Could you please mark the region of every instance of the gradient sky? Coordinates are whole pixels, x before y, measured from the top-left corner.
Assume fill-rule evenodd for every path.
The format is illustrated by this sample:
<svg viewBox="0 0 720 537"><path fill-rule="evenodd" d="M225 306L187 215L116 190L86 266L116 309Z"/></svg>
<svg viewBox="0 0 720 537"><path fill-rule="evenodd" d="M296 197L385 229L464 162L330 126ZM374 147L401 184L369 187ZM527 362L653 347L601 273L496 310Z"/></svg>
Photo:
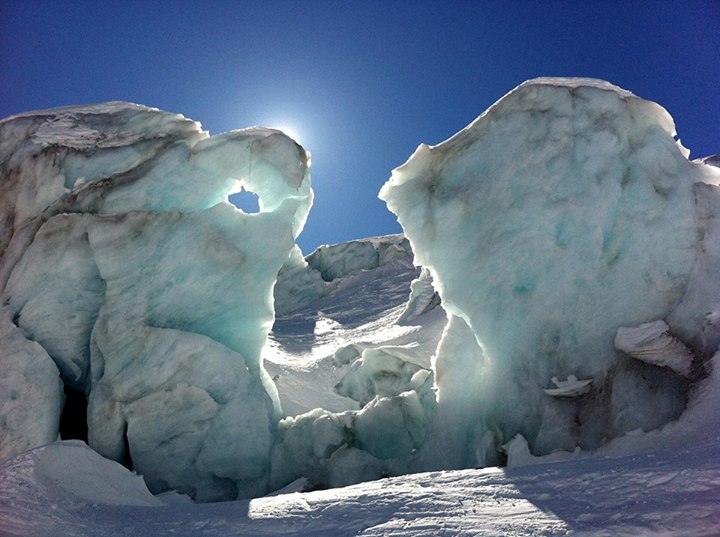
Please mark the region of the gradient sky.
<svg viewBox="0 0 720 537"><path fill-rule="evenodd" d="M0 118L28 110L120 99L158 107L200 121L212 134L253 125L289 128L313 155L312 171L316 202L299 243L306 254L320 244L401 231L399 225L376 195L394 167L401 165L421 142L437 144L464 127L506 92L527 79L539 76L585 76L605 79L664 106L675 119L679 136L694 158L720 153L720 0L572 1L316 1L184 1L150 0L76 1L0 0Z"/></svg>

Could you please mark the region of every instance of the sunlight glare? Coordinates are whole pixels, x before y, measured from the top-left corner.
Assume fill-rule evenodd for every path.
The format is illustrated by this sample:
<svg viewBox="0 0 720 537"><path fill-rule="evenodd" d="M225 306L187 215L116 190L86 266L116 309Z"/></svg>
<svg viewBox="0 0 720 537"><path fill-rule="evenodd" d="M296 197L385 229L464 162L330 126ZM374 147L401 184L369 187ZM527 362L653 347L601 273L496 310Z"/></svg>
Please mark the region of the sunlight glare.
<svg viewBox="0 0 720 537"><path fill-rule="evenodd" d="M299 144L303 146L303 138L298 130L293 126L286 123L271 123L271 128L279 130L291 138Z"/></svg>

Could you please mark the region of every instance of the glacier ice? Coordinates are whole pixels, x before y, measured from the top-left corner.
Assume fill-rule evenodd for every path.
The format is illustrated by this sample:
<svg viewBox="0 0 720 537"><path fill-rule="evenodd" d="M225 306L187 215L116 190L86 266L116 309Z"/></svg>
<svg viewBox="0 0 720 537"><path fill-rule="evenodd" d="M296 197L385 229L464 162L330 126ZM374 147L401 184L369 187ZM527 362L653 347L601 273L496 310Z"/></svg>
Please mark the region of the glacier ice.
<svg viewBox="0 0 720 537"><path fill-rule="evenodd" d="M22 421L4 420L1 435L5 440L2 457L55 439L62 395L50 390L52 376L88 396L88 443L102 455L131 465L143 474L152 491L176 488L203 500L232 498L264 492L268 477L274 425L280 414L276 389L262 367L261 351L274 318L272 290L279 269L288 257L312 204L307 152L279 131L252 128L210 137L198 124L181 116L133 104L116 102L99 105L56 109L14 116L0 123L3 194L0 271L3 287L4 338L19 347L15 354L1 353L13 372L26 353L34 358L23 378L30 387L22 392L36 412L46 409L31 435ZM228 194L245 188L259 195L259 213L246 214L227 203ZM2 391L2 408L12 404L12 392ZM41 379L47 393L36 394Z"/></svg>
<svg viewBox="0 0 720 537"><path fill-rule="evenodd" d="M448 465L470 465L483 458L472 450L491 434L497 447L522 434L534 454L546 454L558 449L593 448L634 428L651 429L679 416L685 406L687 385L676 373L629 361L617 352L613 342L618 329L661 319L704 360L716 351L717 328L708 329L705 313L718 311L716 256L719 170L687 160L688 152L676 141L673 120L663 108L606 82L589 79L536 79L519 85L454 137L436 146L421 145L406 163L395 170L379 195L396 215L411 242L416 262L429 270L450 320L434 360L439 399L433 443L446 445ZM591 392L572 401L547 396L548 379L572 376L592 380Z"/></svg>
<svg viewBox="0 0 720 537"><path fill-rule="evenodd" d="M398 261L405 261L412 258L409 242L403 235L387 235L389 236L371 238L332 245L322 245L305 258L297 246L280 270L274 290L275 309L278 314L289 313L299 309L321 298L339 285L342 280L357 273L377 268Z"/></svg>
<svg viewBox="0 0 720 537"><path fill-rule="evenodd" d="M409 251L409 244L406 238L401 235L383 237L381 240L357 240L335 245L325 245L321 246L308 256L306 260L309 266L320 272L323 279L328 282L344 277L361 270L369 270L390 262L401 257L406 256Z"/></svg>
<svg viewBox="0 0 720 537"><path fill-rule="evenodd" d="M280 269L274 289L274 304L276 313L280 314L291 312L320 298L326 293L326 284L319 271L312 269L303 256L299 247L295 246L289 257Z"/></svg>
<svg viewBox="0 0 720 537"><path fill-rule="evenodd" d="M94 450L141 473L152 493L174 488L202 501L254 496L285 487L332 487L413 471L522 463L630 451L642 445L683 443L677 438L717 425L716 351L720 343L720 171L711 160L690 162L687 151L675 140L672 119L661 107L605 82L586 79L537 79L517 87L456 136L436 147L421 146L380 191L407 233L321 247L306 258L294 244L312 203L306 151L278 131L254 128L211 137L185 117L123 102L26 113L0 122L0 216L6 224L0 231L0 460L57 439L64 389L87 396L88 443ZM258 211L249 215L226 202L233 191L258 194Z"/></svg>
<svg viewBox="0 0 720 537"><path fill-rule="evenodd" d="M11 316L5 307L0 312L0 394L0 458L4 458L53 441L57 438L63 398L63 388L57 368L44 348L36 342L27 340L11 320Z"/></svg>
<svg viewBox="0 0 720 537"><path fill-rule="evenodd" d="M411 282L411 291L406 306L397 321L400 324L411 324L413 321L440 305L441 301L439 296L432 284L432 276L430 272L427 268L423 268L419 276Z"/></svg>
<svg viewBox="0 0 720 537"><path fill-rule="evenodd" d="M390 397L398 395L409 390L427 392L432 385L432 372L413 362L407 355L413 352L401 347L395 347L384 346L377 348L370 348L363 350L361 356L353 362L349 370L335 388L337 392L358 402L364 406L376 397Z"/></svg>

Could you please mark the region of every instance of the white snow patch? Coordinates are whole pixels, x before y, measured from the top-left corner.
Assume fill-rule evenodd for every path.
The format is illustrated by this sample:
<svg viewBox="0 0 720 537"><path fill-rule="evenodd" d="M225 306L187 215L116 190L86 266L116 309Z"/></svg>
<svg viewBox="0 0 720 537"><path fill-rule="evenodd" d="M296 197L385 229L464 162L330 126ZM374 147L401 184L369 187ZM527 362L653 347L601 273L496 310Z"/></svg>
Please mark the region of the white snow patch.
<svg viewBox="0 0 720 537"><path fill-rule="evenodd" d="M693 359L693 355L687 347L679 340L671 335L668 324L661 320L650 322L632 328L624 327L618 328L615 340L615 345L617 349L622 351L634 358L658 366L667 367L686 377L690 375Z"/></svg>
<svg viewBox="0 0 720 537"><path fill-rule="evenodd" d="M572 398L587 394L590 391L593 379L578 380L575 375L569 375L566 381L560 380L555 376L550 379L555 386L555 388L548 388L544 389L544 392L549 395L555 397L565 397Z"/></svg>

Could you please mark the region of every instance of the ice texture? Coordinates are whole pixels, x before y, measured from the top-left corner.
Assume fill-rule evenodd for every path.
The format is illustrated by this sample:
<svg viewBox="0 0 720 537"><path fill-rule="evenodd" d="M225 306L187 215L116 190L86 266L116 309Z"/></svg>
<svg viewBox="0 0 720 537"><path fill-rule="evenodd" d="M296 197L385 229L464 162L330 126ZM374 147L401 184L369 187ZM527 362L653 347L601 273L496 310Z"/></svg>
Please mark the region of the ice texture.
<svg viewBox="0 0 720 537"><path fill-rule="evenodd" d="M422 144L405 164L395 170L379 194L397 216L415 252L415 262L429 270L450 319L434 360L439 405L428 450L432 461L442 452L448 465L474 465L494 458L495 448L521 433L535 455L560 449L593 448L636 427L649 430L679 416L685 406L687 385L675 372L628 360L613 347L617 329L663 319L674 333L706 358L714 353L718 340L717 329L705 315L718 310L717 259L720 174L716 168L688 161L688 152L676 141L673 120L663 108L601 80L548 78L528 81L506 95L461 132L435 147ZM589 393L576 399L554 398L544 392L551 378L565 379L570 376L593 381Z"/></svg>
<svg viewBox="0 0 720 537"><path fill-rule="evenodd" d="M13 323L7 310L3 308L0 312L0 392L0 460L55 440L58 435L58 426L64 398L63 388L58 369L46 351L36 342L27 340Z"/></svg>
<svg viewBox="0 0 720 537"><path fill-rule="evenodd" d="M56 439L62 398L58 379L87 396L89 445L104 456L131 466L142 474L153 493L173 487L202 500L233 499L266 491L274 426L281 413L276 388L262 367L261 352L274 318L272 291L278 271L287 258L306 219L312 200L306 151L278 130L251 128L210 137L198 124L179 115L121 102L25 113L0 122L0 156L3 193L0 216L5 224L0 235L0 280L4 310L0 356L4 373L18 371L23 402L42 418L18 414L15 390L0 392L3 414L14 418L2 420L3 456ZM259 195L259 214L247 214L227 203L228 195L243 188Z"/></svg>
<svg viewBox="0 0 720 537"><path fill-rule="evenodd" d="M279 272L274 291L275 307L278 314L290 313L319 299L335 289L346 278L360 272L372 270L394 262L408 260L411 265L412 253L408 240L401 234L397 234L351 241L344 243L321 246L304 258L299 248L295 248Z"/></svg>

